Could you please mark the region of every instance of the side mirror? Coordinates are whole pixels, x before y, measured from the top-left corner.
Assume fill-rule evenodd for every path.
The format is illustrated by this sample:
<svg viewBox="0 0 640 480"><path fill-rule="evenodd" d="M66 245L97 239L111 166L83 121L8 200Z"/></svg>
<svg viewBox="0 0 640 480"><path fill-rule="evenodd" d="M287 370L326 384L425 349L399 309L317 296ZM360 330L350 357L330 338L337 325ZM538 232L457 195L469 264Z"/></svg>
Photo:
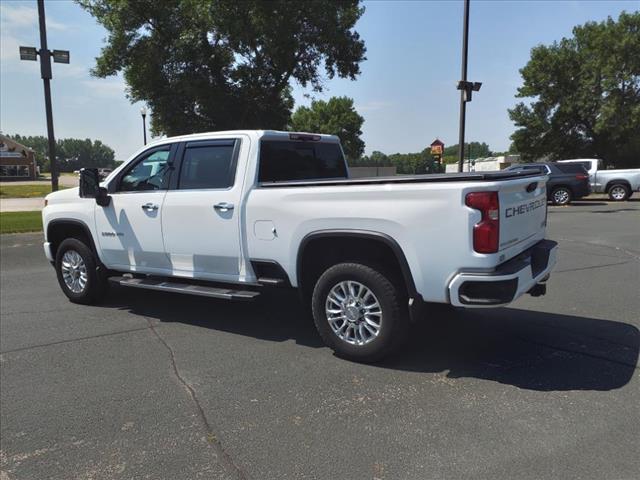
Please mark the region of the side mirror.
<svg viewBox="0 0 640 480"><path fill-rule="evenodd" d="M79 192L80 198L95 198L97 204L101 206L108 206L110 203L110 196L109 196L106 188L100 186L99 174L97 169L91 168L84 168L80 170Z"/></svg>

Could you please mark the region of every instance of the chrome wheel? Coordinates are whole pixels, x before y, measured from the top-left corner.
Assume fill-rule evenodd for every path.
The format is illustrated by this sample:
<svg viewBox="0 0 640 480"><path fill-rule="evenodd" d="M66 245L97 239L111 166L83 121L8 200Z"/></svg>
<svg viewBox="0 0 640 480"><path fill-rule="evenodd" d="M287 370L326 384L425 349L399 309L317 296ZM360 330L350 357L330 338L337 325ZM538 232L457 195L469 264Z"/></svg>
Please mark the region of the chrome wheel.
<svg viewBox="0 0 640 480"><path fill-rule="evenodd" d="M329 292L325 304L325 311L328 322L334 333L342 340L353 345L364 345L372 341L379 335L383 317L381 306L378 300L371 290L361 283L354 281L342 281L334 286Z"/></svg>
<svg viewBox="0 0 640 480"><path fill-rule="evenodd" d="M63 255L61 263L61 270L63 279L68 289L72 292L78 294L83 292L87 284L88 277L85 263L81 255L77 251L69 249Z"/></svg>
<svg viewBox="0 0 640 480"><path fill-rule="evenodd" d="M614 186L610 191L610 195L614 200L619 201L624 200L626 196L627 193L625 188L621 186Z"/></svg>
<svg viewBox="0 0 640 480"><path fill-rule="evenodd" d="M560 189L556 191L555 191L553 195L554 204L555 203L561 205L568 203L570 199L570 195L568 191L565 189Z"/></svg>

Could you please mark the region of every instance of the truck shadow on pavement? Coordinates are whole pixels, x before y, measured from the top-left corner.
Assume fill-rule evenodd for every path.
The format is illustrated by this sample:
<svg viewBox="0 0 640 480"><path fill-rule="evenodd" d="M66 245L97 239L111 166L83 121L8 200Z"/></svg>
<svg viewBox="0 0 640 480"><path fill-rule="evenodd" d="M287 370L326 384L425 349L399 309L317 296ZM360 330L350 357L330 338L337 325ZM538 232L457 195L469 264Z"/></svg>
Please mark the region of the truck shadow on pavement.
<svg viewBox="0 0 640 480"><path fill-rule="evenodd" d="M479 378L530 390L545 391L589 390L605 391L620 388L630 381L636 371L640 345L640 331L632 325L615 321L510 308L463 310L435 306L425 312L425 318L412 326L410 339L401 352L372 367L414 372L435 373L447 372L449 378ZM119 309L165 323L177 323L217 331L222 331L266 341L279 342L293 340L298 344L314 348L323 348L310 316L300 304L295 293L276 293L263 295L257 303L239 303L173 294L115 288L104 307Z"/></svg>

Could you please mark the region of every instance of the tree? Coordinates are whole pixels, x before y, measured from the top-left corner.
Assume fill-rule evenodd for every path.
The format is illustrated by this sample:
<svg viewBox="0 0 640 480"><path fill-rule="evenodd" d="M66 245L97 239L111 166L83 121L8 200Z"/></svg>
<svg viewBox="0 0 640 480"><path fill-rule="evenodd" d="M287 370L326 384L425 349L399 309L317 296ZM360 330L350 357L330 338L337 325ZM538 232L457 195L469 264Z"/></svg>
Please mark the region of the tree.
<svg viewBox="0 0 640 480"><path fill-rule="evenodd" d="M470 142L464 144L465 158L466 158L471 154L472 158L482 158L492 156L492 153L488 144L484 142ZM443 154L444 157L458 157L459 151L459 144L456 144L445 148Z"/></svg>
<svg viewBox="0 0 640 480"><path fill-rule="evenodd" d="M355 109L353 100L347 97L332 97L328 102L317 100L313 101L310 107L303 106L298 108L291 117L290 129L294 131L311 132L336 135L340 138L347 159L351 160L359 158L364 152L365 145L360 137L362 133L361 129L364 119Z"/></svg>
<svg viewBox="0 0 640 480"><path fill-rule="evenodd" d="M69 172L83 168L115 167L115 163L114 159L115 155L112 149L98 140L92 142L89 138L84 140L68 138L69 139L58 139L56 143L56 155L58 162L58 167L60 171ZM49 171L50 167L47 137L41 136L30 136L12 135L12 139L34 150L36 161L42 171Z"/></svg>
<svg viewBox="0 0 640 480"><path fill-rule="evenodd" d="M152 109L152 132L171 135L212 130L243 128L287 128L293 104L289 82L295 80L304 87L310 85L316 93L322 91L324 76L354 79L360 72L359 64L365 59L364 43L352 28L364 11L357 0L319 0L311 2L284 0L263 1L259 0L221 0L204 2L194 0L77 0L108 32L107 44L102 50L92 74L103 78L123 71L130 101L145 101Z"/></svg>
<svg viewBox="0 0 640 480"><path fill-rule="evenodd" d="M616 21L610 18L600 23L590 22L573 28L573 36L547 46L541 45L533 48L529 62L520 70L524 85L518 89L518 98L530 98L529 104L521 102L508 112L518 128L512 136L512 148L521 153L523 159L593 157L602 158L608 165L625 166L640 166L640 53L640 12L628 13L623 12Z"/></svg>

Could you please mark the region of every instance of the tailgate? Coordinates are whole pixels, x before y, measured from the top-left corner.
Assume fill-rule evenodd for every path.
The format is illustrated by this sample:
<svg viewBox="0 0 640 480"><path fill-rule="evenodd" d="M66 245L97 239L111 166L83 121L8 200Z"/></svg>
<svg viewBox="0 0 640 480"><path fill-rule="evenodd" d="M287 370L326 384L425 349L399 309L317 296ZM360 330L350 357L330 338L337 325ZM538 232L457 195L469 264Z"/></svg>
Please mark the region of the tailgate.
<svg viewBox="0 0 640 480"><path fill-rule="evenodd" d="M525 241L540 232L546 225L547 206L546 193L546 176L540 176L500 182L499 194L500 214L500 227L499 250L504 250Z"/></svg>

